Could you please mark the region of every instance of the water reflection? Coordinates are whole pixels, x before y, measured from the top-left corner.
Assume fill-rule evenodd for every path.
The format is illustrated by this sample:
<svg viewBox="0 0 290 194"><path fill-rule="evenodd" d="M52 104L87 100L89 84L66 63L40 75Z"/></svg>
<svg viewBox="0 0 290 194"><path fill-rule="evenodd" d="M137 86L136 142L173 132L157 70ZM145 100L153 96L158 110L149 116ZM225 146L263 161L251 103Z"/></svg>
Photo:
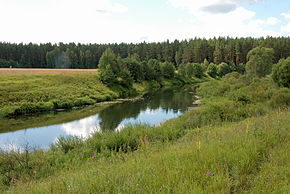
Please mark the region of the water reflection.
<svg viewBox="0 0 290 194"><path fill-rule="evenodd" d="M178 91L170 89L168 89L161 92L154 93L150 93L145 96L143 100L132 102L128 101L120 104L113 104L110 108L102 110L99 114L100 122L100 126L101 130L107 129L112 130L118 127L118 126L124 119L133 118L133 120L137 120L141 116L140 120L144 123L144 120L150 124L155 124L155 118L157 117L163 121L162 115L166 115L170 118L173 118L170 116L176 116L181 113L185 111L188 107L192 105L192 95L188 93L182 91ZM158 114L159 112L158 116L146 119L142 115Z"/></svg>
<svg viewBox="0 0 290 194"><path fill-rule="evenodd" d="M0 148L5 151L9 151L13 148L23 148L27 144L34 148L38 148L47 149L51 143L55 143L58 136L77 136L86 138L95 131L108 130L121 130L126 124L140 122L152 125L157 124L166 120L176 117L184 112L188 107L192 106L192 95L187 92L169 89L145 95L143 99L135 101L128 101L121 103L114 104L102 110L97 114L70 122L40 127L30 128L10 132L0 133Z"/></svg>
<svg viewBox="0 0 290 194"><path fill-rule="evenodd" d="M81 137L86 138L92 133L99 130L99 121L98 116L95 116L95 115L86 118L71 122L62 124L61 127L62 130L65 131L67 136L77 136Z"/></svg>

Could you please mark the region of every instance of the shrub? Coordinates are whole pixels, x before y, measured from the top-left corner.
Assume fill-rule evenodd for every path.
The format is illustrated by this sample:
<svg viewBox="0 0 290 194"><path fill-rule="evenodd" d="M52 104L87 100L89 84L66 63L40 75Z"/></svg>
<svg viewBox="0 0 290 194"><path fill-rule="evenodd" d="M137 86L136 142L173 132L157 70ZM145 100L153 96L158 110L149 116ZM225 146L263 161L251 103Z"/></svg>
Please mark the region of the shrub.
<svg viewBox="0 0 290 194"><path fill-rule="evenodd" d="M249 60L246 65L246 71L248 75L252 77L256 76L260 78L265 76L271 73L272 65L273 65L274 51L272 48L258 47L256 47L248 52L247 57Z"/></svg>
<svg viewBox="0 0 290 194"><path fill-rule="evenodd" d="M203 72L201 65L197 63L193 63L192 65L193 69L193 76L197 77L198 78L202 78Z"/></svg>
<svg viewBox="0 0 290 194"><path fill-rule="evenodd" d="M228 64L224 62L223 62L217 66L217 74L221 77L222 77L227 74L231 72L231 70Z"/></svg>
<svg viewBox="0 0 290 194"><path fill-rule="evenodd" d="M207 69L207 74L212 77L215 78L217 74L217 68L216 64L212 63L210 63Z"/></svg>
<svg viewBox="0 0 290 194"><path fill-rule="evenodd" d="M284 90L281 90L275 94L274 94L270 100L270 104L273 108L284 107L288 107L290 104L290 90L288 89Z"/></svg>
<svg viewBox="0 0 290 194"><path fill-rule="evenodd" d="M165 78L173 78L174 76L175 68L173 64L166 61L167 62L162 63L161 66L162 73Z"/></svg>
<svg viewBox="0 0 290 194"><path fill-rule="evenodd" d="M273 66L272 71L272 77L275 82L280 86L287 87L289 88L290 86L290 57L286 58L288 59L281 59L278 63Z"/></svg>

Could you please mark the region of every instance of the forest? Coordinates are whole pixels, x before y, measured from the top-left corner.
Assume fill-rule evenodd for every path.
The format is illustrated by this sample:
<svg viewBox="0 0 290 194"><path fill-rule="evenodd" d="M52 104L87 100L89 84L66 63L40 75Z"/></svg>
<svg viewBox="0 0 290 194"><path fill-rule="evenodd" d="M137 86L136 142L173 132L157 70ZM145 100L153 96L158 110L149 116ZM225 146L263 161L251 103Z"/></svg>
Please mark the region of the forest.
<svg viewBox="0 0 290 194"><path fill-rule="evenodd" d="M103 52L109 47L118 57L125 58L137 54L140 61L147 61L154 58L160 62L169 62L173 64L177 67L181 64L194 63L202 63L205 59L210 63L220 64L222 62L238 66L247 62L247 53L252 49L259 46L274 49L274 58L273 62L276 63L282 58L287 58L290 54L290 37L282 37L250 38L252 37L242 38L218 37L219 38L206 39L196 38L182 41L176 40L172 42L168 40L164 42L152 43L148 43L144 42L135 44L131 43L109 44L79 44L71 43L67 44L63 43L51 44L53 43L39 44L26 44L22 43L18 44L5 42L0 42L0 68L16 67L27 68L62 68L85 69L97 68Z"/></svg>

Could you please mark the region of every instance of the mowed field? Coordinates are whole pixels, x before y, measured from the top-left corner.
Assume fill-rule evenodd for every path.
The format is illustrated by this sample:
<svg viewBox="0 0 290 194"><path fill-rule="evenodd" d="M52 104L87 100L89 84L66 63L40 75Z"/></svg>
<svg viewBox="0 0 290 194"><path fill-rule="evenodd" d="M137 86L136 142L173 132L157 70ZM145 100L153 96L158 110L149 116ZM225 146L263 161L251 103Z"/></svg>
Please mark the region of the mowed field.
<svg viewBox="0 0 290 194"><path fill-rule="evenodd" d="M0 75L3 74L48 74L65 73L95 73L99 71L96 69L53 69L35 68L0 68Z"/></svg>

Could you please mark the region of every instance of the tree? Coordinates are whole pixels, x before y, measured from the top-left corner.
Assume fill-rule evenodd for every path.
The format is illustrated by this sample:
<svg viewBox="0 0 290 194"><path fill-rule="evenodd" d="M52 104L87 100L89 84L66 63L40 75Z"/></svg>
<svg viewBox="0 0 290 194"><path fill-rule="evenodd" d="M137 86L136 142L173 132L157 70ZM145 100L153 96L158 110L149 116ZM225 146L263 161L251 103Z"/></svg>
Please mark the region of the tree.
<svg viewBox="0 0 290 194"><path fill-rule="evenodd" d="M98 66L100 70L101 71L106 69L106 66L110 65L111 68L114 75L117 76L120 71L120 67L118 63L117 62L116 57L112 50L109 48L107 48L103 53L99 61L99 65Z"/></svg>
<svg viewBox="0 0 290 194"><path fill-rule="evenodd" d="M182 64L180 64L178 68L178 74L183 77L187 76L186 75L186 70L184 65Z"/></svg>
<svg viewBox="0 0 290 194"><path fill-rule="evenodd" d="M216 64L212 63L210 63L207 69L207 74L214 78L216 77L217 73L217 68Z"/></svg>
<svg viewBox="0 0 290 194"><path fill-rule="evenodd" d="M175 68L173 64L169 62L165 61L167 62L162 63L161 66L162 73L165 78L173 78L175 70Z"/></svg>
<svg viewBox="0 0 290 194"><path fill-rule="evenodd" d="M273 64L274 54L274 50L271 48L260 47L256 47L248 52L247 57L249 61L246 64L246 73L251 76L256 76L260 78L266 76L266 75L271 73L272 66Z"/></svg>
<svg viewBox="0 0 290 194"><path fill-rule="evenodd" d="M127 69L122 69L120 73L120 77L121 79L120 84L128 88L131 88L132 86L134 81L129 70Z"/></svg>
<svg viewBox="0 0 290 194"><path fill-rule="evenodd" d="M201 65L204 73L205 72L206 72L207 69L209 64L208 60L205 58L203 63Z"/></svg>
<svg viewBox="0 0 290 194"><path fill-rule="evenodd" d="M131 57L131 56L123 60L123 61L127 67L130 72L130 73L132 77L135 81L140 82L142 80L144 80L144 72L142 71L142 67L140 62L135 58L138 55L134 55L135 57Z"/></svg>
<svg viewBox="0 0 290 194"><path fill-rule="evenodd" d="M218 65L217 70L217 74L221 77L222 77L227 74L231 72L231 70L228 64L224 62L222 62L222 63Z"/></svg>
<svg viewBox="0 0 290 194"><path fill-rule="evenodd" d="M185 67L187 77L190 78L193 76L193 70L194 72L193 65L191 63L187 63Z"/></svg>
<svg viewBox="0 0 290 194"><path fill-rule="evenodd" d="M245 72L245 64L243 63L239 63L236 68L236 71L241 74L244 74Z"/></svg>
<svg viewBox="0 0 290 194"><path fill-rule="evenodd" d="M201 65L198 63L194 63L192 64L193 70L193 76L197 77L198 78L202 78L203 72Z"/></svg>
<svg viewBox="0 0 290 194"><path fill-rule="evenodd" d="M279 86L288 87L289 89L290 85L290 57L286 58L288 59L283 59L279 60L279 62L273 66L272 71L272 77L275 83L276 82Z"/></svg>
<svg viewBox="0 0 290 194"><path fill-rule="evenodd" d="M118 63L117 62L115 55L111 49L109 48L105 50L100 59L99 63L100 79L103 83L107 84L114 83L119 74L120 68Z"/></svg>
<svg viewBox="0 0 290 194"><path fill-rule="evenodd" d="M100 80L105 84L110 84L116 82L116 78L115 74L114 74L110 64L106 65L104 69L100 70Z"/></svg>

